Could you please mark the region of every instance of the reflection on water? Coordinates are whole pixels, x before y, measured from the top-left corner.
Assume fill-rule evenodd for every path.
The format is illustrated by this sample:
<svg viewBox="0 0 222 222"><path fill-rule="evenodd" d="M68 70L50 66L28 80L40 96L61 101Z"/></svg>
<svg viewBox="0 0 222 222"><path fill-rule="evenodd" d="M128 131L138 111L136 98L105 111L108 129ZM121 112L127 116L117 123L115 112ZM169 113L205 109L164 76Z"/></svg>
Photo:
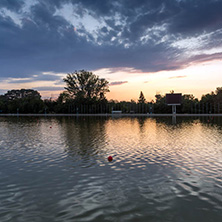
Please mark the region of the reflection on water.
<svg viewBox="0 0 222 222"><path fill-rule="evenodd" d="M0 125L0 221L121 221L209 221L220 222L222 217L222 118L197 117L189 118L177 117L176 121L170 117L150 118L73 118L69 117L59 118L29 118L0 118ZM109 155L113 156L113 162L106 161Z"/></svg>
<svg viewBox="0 0 222 222"><path fill-rule="evenodd" d="M64 141L66 142L67 152L68 152L75 157L76 155L81 156L81 160L83 158L89 158L95 155L99 155L101 151L101 147L103 147L106 143L105 122L107 121L104 119L100 119L98 122L96 118L91 120L88 118L86 119L84 118L80 120L78 118L77 121L71 121L67 118L68 119L63 119L62 126L63 129L65 134L65 138Z"/></svg>

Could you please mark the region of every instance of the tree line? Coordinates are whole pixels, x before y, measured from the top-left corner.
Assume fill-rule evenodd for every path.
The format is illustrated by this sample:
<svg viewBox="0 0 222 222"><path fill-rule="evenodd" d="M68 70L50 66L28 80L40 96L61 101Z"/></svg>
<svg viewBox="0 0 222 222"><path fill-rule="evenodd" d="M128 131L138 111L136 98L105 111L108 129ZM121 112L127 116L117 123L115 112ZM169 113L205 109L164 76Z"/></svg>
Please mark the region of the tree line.
<svg viewBox="0 0 222 222"><path fill-rule="evenodd" d="M110 113L114 111L120 111L123 113L171 113L171 107L166 104L166 95L156 94L155 97L155 101L147 101L142 91L140 93L137 101L132 100L130 101L125 101L107 100L106 95L109 91L109 82L105 79L101 78L91 72L80 70L72 73L68 73L64 79L63 79L66 85L63 92L58 97L56 100L48 99L42 100L38 91L30 89L10 90L5 94L0 96L0 113L37 113L41 114L46 113L62 113L66 114L71 113L75 114L78 113ZM182 95L182 105L177 107L177 113L222 113L222 87L218 87L216 90L202 96L200 101L191 94ZM175 93L172 90L171 93Z"/></svg>

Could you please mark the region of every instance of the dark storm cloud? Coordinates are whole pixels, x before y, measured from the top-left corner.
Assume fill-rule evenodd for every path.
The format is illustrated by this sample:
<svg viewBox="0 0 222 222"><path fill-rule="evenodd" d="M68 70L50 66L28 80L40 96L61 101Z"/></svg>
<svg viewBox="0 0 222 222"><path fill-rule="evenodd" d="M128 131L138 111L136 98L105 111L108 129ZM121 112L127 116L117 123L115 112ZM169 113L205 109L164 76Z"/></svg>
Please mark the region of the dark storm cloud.
<svg viewBox="0 0 222 222"><path fill-rule="evenodd" d="M112 4L109 4L109 11L107 11L107 5L101 4L97 11L97 16L102 16L104 11L112 13L117 10L123 20L126 19L126 23L123 27L119 26L118 29L123 28L123 37L132 40L137 40L144 33L147 28L151 28L157 25L165 24L168 27L167 32L169 34L197 35L202 33L205 31L213 31L221 28L222 14L221 12L222 8L222 1L210 0L186 0L182 1L172 0L164 1L166 0L145 0L133 1L124 0L120 1L112 1ZM112 28L116 28L115 23L111 20L106 20L108 25ZM88 7L87 2L83 1L85 7ZM103 2L108 2L106 1L100 1Z"/></svg>
<svg viewBox="0 0 222 222"><path fill-rule="evenodd" d="M22 9L20 8L24 5L24 1L22 0L1 0L0 3L0 8L3 7L9 9L13 11L18 11L16 10Z"/></svg>
<svg viewBox="0 0 222 222"><path fill-rule="evenodd" d="M202 1L198 0L200 1L195 0L197 1L191 1L181 2L180 6L181 8L178 14L175 16L174 21L171 21L170 27L170 31L174 33L190 34L194 35L206 31L215 31L213 30L221 29L222 25L221 20L222 22L222 12L221 14L222 6L222 1Z"/></svg>
<svg viewBox="0 0 222 222"><path fill-rule="evenodd" d="M77 0L73 1L69 0L38 0L36 4L32 5L30 11L25 13L22 10L25 1L0 0L0 77L17 77L21 78L30 77L37 75L42 72L69 72L80 69L84 69L93 70L101 68L129 67L152 72L164 70L175 70L184 67L192 62L196 62L221 57L219 54L212 55L202 54L185 57L184 53L189 54L186 49L172 45L177 41L185 38L196 37L211 32L211 34L205 38L204 44L200 45L198 49L210 49L222 44L222 1L210 0L167 0L139 0L135 1L123 0L93 0ZM96 20L104 23L100 27L90 32L86 27L82 26L75 30L76 24L72 24L61 15L54 14L58 11L62 9L64 4L72 4L74 10L78 15L80 19L86 15L90 15ZM21 25L15 23L15 19L6 14L1 13L1 9L5 9L16 12L22 17ZM42 75L38 78L44 80L58 79L58 77L49 75L45 76Z"/></svg>
<svg viewBox="0 0 222 222"><path fill-rule="evenodd" d="M194 63L194 62L198 63L202 62L206 62L210 61L214 59L218 60L222 60L222 53L215 53L211 55L206 54L198 55L192 58L192 61L191 58L189 62L188 60L188 63Z"/></svg>
<svg viewBox="0 0 222 222"><path fill-rule="evenodd" d="M18 75L24 77L28 76L31 74L36 74L35 72L55 70L56 71L68 71L76 67L76 62L81 68L85 66L81 58L86 53L81 51L87 45L87 50L92 50L92 45L87 43L86 39L84 37L80 38L76 35L73 29L73 26L69 24L66 20L58 16L52 16L50 9L41 3L32 8L32 17L23 21L23 25L22 28L18 27L9 17L4 18L0 16L0 39L1 55L0 53L1 76L10 76L15 77ZM93 55L88 52L89 56L85 56L88 58Z"/></svg>
<svg viewBox="0 0 222 222"><path fill-rule="evenodd" d="M94 14L100 16L106 15L111 13L115 8L116 10L116 4L119 2L114 0L115 1L106 0L108 1L100 0L73 0L75 1L71 0L40 0L40 2L43 2L51 6L56 6L54 7L60 8L65 4L69 3L74 5L75 7L78 6L79 10L82 9L83 11L87 9L88 10L89 10L91 14Z"/></svg>

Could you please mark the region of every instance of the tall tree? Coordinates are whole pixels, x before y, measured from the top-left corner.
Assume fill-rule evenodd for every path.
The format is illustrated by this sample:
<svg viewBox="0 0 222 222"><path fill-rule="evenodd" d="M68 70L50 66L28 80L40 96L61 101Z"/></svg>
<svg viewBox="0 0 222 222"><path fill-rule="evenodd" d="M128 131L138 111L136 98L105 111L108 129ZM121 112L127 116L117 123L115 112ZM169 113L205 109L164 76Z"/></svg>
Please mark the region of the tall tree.
<svg viewBox="0 0 222 222"><path fill-rule="evenodd" d="M140 95L138 101L138 103L145 103L146 101L146 100L142 91L141 90Z"/></svg>
<svg viewBox="0 0 222 222"><path fill-rule="evenodd" d="M212 90L212 92L204 95L202 95L201 100L201 102L207 104L208 103L212 103L213 104L215 98L215 94Z"/></svg>
<svg viewBox="0 0 222 222"><path fill-rule="evenodd" d="M88 100L92 99L101 100L105 99L105 93L110 91L109 90L108 81L104 79L100 79L99 76L96 75L91 72L90 72L83 70L79 70L81 71L76 71L72 73L68 73L66 77L63 79L66 84L65 88L70 95L77 100L85 99Z"/></svg>
<svg viewBox="0 0 222 222"><path fill-rule="evenodd" d="M194 112L194 108L195 109L197 110L197 106L199 102L197 98L193 97L195 96L191 94L184 94L182 97L182 103L181 108L183 113L187 113Z"/></svg>
<svg viewBox="0 0 222 222"><path fill-rule="evenodd" d="M215 102L218 103L222 103L222 87L217 87L215 92L216 92L215 98Z"/></svg>

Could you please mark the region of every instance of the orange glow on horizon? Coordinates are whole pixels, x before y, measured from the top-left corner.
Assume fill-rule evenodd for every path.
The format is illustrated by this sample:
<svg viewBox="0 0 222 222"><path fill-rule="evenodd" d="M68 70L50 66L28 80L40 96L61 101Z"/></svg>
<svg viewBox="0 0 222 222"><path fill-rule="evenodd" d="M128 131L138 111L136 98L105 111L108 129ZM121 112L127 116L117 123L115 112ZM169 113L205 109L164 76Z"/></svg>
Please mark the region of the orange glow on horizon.
<svg viewBox="0 0 222 222"><path fill-rule="evenodd" d="M209 61L207 62L201 63L190 66L184 69L171 71L162 71L154 73L144 73L140 70L136 70L132 68L123 68L93 70L93 72L101 78L105 78L111 83L116 83L109 86L110 92L106 94L108 100L128 101L133 100L137 101L142 90L147 102L154 100L157 93L164 95L172 90L176 93L189 94L193 94L196 98L200 99L202 95L215 91L217 87L221 87L222 77L221 73L222 67L222 63L219 61ZM26 88L32 89L45 88L49 87L49 90L38 90L43 98L51 98L56 99L63 90L57 90L55 89L50 91L50 88L57 87L63 88L66 85L62 83L59 86L56 81L33 81L22 83L10 83L10 79L0 82L2 94L8 90ZM61 79L67 74L63 73L60 73ZM50 74L54 76L54 73Z"/></svg>

